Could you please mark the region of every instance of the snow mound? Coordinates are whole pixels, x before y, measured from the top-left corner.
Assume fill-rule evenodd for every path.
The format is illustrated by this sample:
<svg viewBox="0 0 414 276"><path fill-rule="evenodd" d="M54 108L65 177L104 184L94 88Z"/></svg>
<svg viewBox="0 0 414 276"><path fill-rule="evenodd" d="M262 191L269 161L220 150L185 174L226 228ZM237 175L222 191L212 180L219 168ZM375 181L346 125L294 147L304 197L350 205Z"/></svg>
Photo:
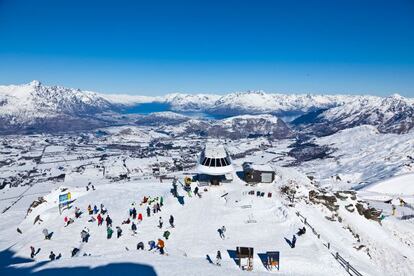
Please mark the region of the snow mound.
<svg viewBox="0 0 414 276"><path fill-rule="evenodd" d="M414 173L409 173L390 178L386 180L375 183L369 186L365 190L367 191L386 194L399 195L414 195Z"/></svg>

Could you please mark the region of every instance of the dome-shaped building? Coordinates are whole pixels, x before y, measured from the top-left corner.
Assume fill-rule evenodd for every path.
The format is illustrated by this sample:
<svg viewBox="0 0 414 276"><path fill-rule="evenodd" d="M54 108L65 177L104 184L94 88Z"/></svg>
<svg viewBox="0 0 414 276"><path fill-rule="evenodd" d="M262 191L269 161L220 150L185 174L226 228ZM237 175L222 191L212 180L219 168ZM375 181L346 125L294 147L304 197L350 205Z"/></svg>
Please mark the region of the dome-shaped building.
<svg viewBox="0 0 414 276"><path fill-rule="evenodd" d="M234 170L230 156L226 150L223 145L207 144L205 148L201 153L199 157L197 168L198 174L198 181L202 183L217 184L221 182L228 182L233 180L233 176Z"/></svg>

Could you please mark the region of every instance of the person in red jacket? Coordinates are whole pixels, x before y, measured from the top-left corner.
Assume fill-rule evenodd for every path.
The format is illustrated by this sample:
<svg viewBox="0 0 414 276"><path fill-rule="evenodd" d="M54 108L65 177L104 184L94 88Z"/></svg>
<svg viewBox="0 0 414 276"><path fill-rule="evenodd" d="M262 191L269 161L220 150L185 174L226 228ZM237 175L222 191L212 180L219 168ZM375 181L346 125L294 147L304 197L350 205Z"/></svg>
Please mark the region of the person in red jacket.
<svg viewBox="0 0 414 276"><path fill-rule="evenodd" d="M103 222L103 218L102 218L101 214L98 214L97 218L98 224L98 226L101 226Z"/></svg>
<svg viewBox="0 0 414 276"><path fill-rule="evenodd" d="M138 220L140 223L143 219L142 213L139 213L138 216Z"/></svg>

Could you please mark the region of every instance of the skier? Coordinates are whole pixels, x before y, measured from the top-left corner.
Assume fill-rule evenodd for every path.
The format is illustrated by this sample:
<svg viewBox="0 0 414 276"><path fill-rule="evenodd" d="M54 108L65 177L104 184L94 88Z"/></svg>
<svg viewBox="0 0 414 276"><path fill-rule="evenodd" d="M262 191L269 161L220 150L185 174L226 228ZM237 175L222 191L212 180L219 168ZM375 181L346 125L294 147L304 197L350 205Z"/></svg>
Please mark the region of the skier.
<svg viewBox="0 0 414 276"><path fill-rule="evenodd" d="M137 250L144 250L144 243L143 242L139 242L137 245Z"/></svg>
<svg viewBox="0 0 414 276"><path fill-rule="evenodd" d="M160 200L160 206L163 206L163 197L161 195Z"/></svg>
<svg viewBox="0 0 414 276"><path fill-rule="evenodd" d="M164 255L164 247L165 245L163 240L159 239L158 240L157 247L159 250L161 255Z"/></svg>
<svg viewBox="0 0 414 276"><path fill-rule="evenodd" d="M291 244L291 248L295 248L296 241L296 237L294 234L292 240Z"/></svg>
<svg viewBox="0 0 414 276"><path fill-rule="evenodd" d="M151 211L150 207L148 206L146 210L147 214L147 217L150 217Z"/></svg>
<svg viewBox="0 0 414 276"><path fill-rule="evenodd" d="M156 248L156 244L155 241L152 240L148 242L149 248L150 246L149 251L151 251L151 250Z"/></svg>
<svg viewBox="0 0 414 276"><path fill-rule="evenodd" d="M53 251L51 251L49 257L49 258L51 261L55 260L56 256Z"/></svg>
<svg viewBox="0 0 414 276"><path fill-rule="evenodd" d="M156 206L157 212L161 212L161 208L159 207L163 206L158 203L156 203Z"/></svg>
<svg viewBox="0 0 414 276"><path fill-rule="evenodd" d="M133 222L132 221L131 229L133 233L133 234L137 234L137 227L135 223Z"/></svg>
<svg viewBox="0 0 414 276"><path fill-rule="evenodd" d="M163 222L162 217L159 217L159 226L157 226L161 229L163 225Z"/></svg>
<svg viewBox="0 0 414 276"><path fill-rule="evenodd" d="M221 259L222 261L221 252L219 251L217 251L216 260L216 264L217 266L221 266Z"/></svg>
<svg viewBox="0 0 414 276"><path fill-rule="evenodd" d="M170 216L169 221L171 227L174 228L175 227L174 224L174 218L171 214Z"/></svg>
<svg viewBox="0 0 414 276"><path fill-rule="evenodd" d="M163 236L167 241L170 235L170 232L168 230L163 233Z"/></svg>
<svg viewBox="0 0 414 276"><path fill-rule="evenodd" d="M117 234L117 238L120 238L122 234L122 229L118 226L116 226Z"/></svg>
<svg viewBox="0 0 414 276"><path fill-rule="evenodd" d="M103 222L103 218L102 218L101 214L98 214L97 218L98 224L98 226L101 226Z"/></svg>
<svg viewBox="0 0 414 276"><path fill-rule="evenodd" d="M111 227L107 227L107 239L111 239L113 232L112 228Z"/></svg>
<svg viewBox="0 0 414 276"><path fill-rule="evenodd" d="M109 216L108 214L105 220L107 225L107 227L112 227L112 220Z"/></svg>
<svg viewBox="0 0 414 276"><path fill-rule="evenodd" d="M141 222L142 222L143 218L142 213L139 213L138 216L138 221Z"/></svg>
<svg viewBox="0 0 414 276"><path fill-rule="evenodd" d="M20 234L22 234L22 232L20 228L17 228L17 232Z"/></svg>

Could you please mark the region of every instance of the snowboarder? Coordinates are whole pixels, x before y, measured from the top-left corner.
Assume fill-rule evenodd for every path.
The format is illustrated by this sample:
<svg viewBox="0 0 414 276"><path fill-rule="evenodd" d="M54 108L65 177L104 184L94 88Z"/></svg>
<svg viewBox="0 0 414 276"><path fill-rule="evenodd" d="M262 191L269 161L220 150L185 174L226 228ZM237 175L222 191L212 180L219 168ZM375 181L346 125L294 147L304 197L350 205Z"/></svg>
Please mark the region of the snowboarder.
<svg viewBox="0 0 414 276"><path fill-rule="evenodd" d="M56 256L53 251L51 251L49 257L50 260L52 261L56 259Z"/></svg>
<svg viewBox="0 0 414 276"><path fill-rule="evenodd" d="M116 226L117 234L117 238L120 238L122 234L122 229L118 226Z"/></svg>
<svg viewBox="0 0 414 276"><path fill-rule="evenodd" d="M169 220L169 221L171 228L172 228L176 227L174 225L174 218L171 214Z"/></svg>
<svg viewBox="0 0 414 276"><path fill-rule="evenodd" d="M159 226L157 226L161 229L163 225L163 222L162 217L159 217Z"/></svg>
<svg viewBox="0 0 414 276"><path fill-rule="evenodd" d="M295 248L296 241L296 237L294 234L292 240L291 244L291 248Z"/></svg>
<svg viewBox="0 0 414 276"><path fill-rule="evenodd" d="M152 240L148 242L149 248L150 246L149 251L151 251L151 250L156 248L156 244L155 241Z"/></svg>
<svg viewBox="0 0 414 276"><path fill-rule="evenodd" d="M221 252L219 251L217 251L216 260L216 264L217 266L221 266L221 259L222 261Z"/></svg>
<svg viewBox="0 0 414 276"><path fill-rule="evenodd" d="M107 225L107 227L112 227L112 220L108 214L105 220Z"/></svg>
<svg viewBox="0 0 414 276"><path fill-rule="evenodd" d="M129 224L131 221L129 217L128 219L123 221L122 224L122 225L125 224Z"/></svg>
<svg viewBox="0 0 414 276"><path fill-rule="evenodd" d="M144 250L144 243L143 242L139 242L137 245L137 250Z"/></svg>
<svg viewBox="0 0 414 276"><path fill-rule="evenodd" d="M159 250L161 255L164 255L164 247L165 245L163 240L159 239L158 240L157 247Z"/></svg>
<svg viewBox="0 0 414 276"><path fill-rule="evenodd" d="M133 234L137 234L137 227L135 223L133 222L132 221L131 229L133 233Z"/></svg>
<svg viewBox="0 0 414 276"><path fill-rule="evenodd" d="M149 206L148 206L146 210L147 213L147 217L150 217L151 213L151 210Z"/></svg>
<svg viewBox="0 0 414 276"><path fill-rule="evenodd" d="M75 248L74 248L71 253L71 256L74 257L75 257L80 250L81 249Z"/></svg>
<svg viewBox="0 0 414 276"><path fill-rule="evenodd" d="M111 239L113 232L112 228L111 227L107 227L107 239Z"/></svg>
<svg viewBox="0 0 414 276"><path fill-rule="evenodd" d="M167 241L170 235L170 232L168 230L163 233L163 236Z"/></svg>

